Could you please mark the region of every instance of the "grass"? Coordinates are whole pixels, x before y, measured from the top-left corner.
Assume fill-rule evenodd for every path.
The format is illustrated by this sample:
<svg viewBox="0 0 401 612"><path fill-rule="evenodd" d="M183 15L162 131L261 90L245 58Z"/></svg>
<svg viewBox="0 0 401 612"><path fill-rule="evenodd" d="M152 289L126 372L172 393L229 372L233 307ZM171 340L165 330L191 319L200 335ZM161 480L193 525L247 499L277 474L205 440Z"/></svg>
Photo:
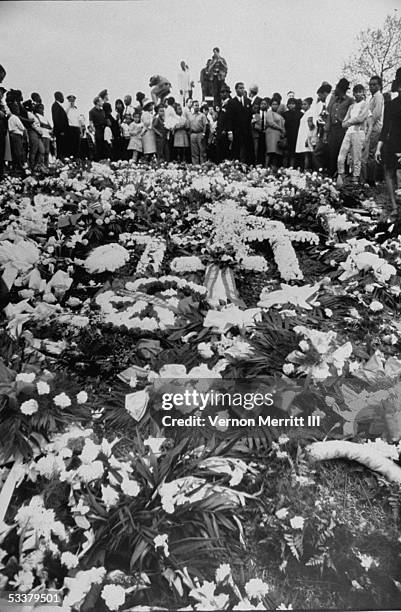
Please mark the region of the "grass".
<svg viewBox="0 0 401 612"><path fill-rule="evenodd" d="M400 600L400 592L395 583L401 581L400 554L400 533L399 492L367 470L345 460L337 460L317 465L313 478L315 483L308 494L301 490L298 499L290 500L295 488L291 487L291 470L288 466L281 469L270 470L266 476L264 496L261 500L263 507L248 510L245 522L246 546L248 553L246 579L257 576L262 578L271 585L274 600L278 603L291 603L294 609L398 609ZM284 573L279 568L281 562L279 534L269 520L263 526L263 517L282 506L296 507L296 512L312 523L312 530L317 528L316 514L321 515L319 520L324 518L327 507L321 512L316 512L316 501L328 502L336 517L335 537L327 539L326 544L335 568L306 567L304 557L299 563L291 555ZM365 571L356 555L356 551L373 557L378 562L378 566ZM305 533L304 548L308 544Z"/></svg>

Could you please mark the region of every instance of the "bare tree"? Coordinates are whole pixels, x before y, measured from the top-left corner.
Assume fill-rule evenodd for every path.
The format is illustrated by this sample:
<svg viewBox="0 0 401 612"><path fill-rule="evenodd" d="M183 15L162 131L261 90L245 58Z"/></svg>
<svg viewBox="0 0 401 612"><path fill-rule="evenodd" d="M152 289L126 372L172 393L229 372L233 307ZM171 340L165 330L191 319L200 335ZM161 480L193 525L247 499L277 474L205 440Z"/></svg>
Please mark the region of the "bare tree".
<svg viewBox="0 0 401 612"><path fill-rule="evenodd" d="M343 74L354 84L358 82L366 85L372 75L379 75L382 79L384 88L389 85L394 77L397 68L401 66L401 19L395 10L394 14L387 15L382 27L377 29L369 29L361 31L356 40L358 46L356 52L349 57L348 61L343 64Z"/></svg>

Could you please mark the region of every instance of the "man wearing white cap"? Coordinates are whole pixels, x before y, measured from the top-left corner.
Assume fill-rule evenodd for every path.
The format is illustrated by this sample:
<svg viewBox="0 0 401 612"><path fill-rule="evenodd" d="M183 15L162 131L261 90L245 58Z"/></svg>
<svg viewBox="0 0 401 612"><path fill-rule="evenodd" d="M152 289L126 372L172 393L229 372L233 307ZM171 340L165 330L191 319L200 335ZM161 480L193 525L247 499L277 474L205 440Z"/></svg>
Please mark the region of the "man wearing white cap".
<svg viewBox="0 0 401 612"><path fill-rule="evenodd" d="M256 106L260 107L260 104L262 100L262 98L258 96L259 89L257 84L253 84L249 86L249 93L248 95L251 102L252 109L253 111L254 106Z"/></svg>
<svg viewBox="0 0 401 612"><path fill-rule="evenodd" d="M66 111L68 119L69 128L68 129L68 155L76 158L79 156L80 144L81 122L80 118L80 114L75 104L76 96L71 94L67 96L68 105L67 106Z"/></svg>

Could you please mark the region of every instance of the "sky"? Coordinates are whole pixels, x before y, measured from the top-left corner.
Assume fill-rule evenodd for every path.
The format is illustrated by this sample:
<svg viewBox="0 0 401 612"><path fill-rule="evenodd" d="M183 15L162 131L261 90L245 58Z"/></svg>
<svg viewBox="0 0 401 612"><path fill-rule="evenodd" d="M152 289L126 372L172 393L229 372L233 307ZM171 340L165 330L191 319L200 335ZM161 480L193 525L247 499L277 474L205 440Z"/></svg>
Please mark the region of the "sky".
<svg viewBox="0 0 401 612"><path fill-rule="evenodd" d="M104 88L108 89L111 101L141 91L150 94L149 78L153 73L168 77L177 95L177 77L181 60L185 60L196 83L195 95L200 98L199 73L212 53L212 48L218 45L228 64L227 81L233 90L235 81L258 84L260 94L269 96L277 90L284 95L293 89L297 97L313 96L323 80L335 83L341 75L342 63L355 48L355 38L362 29L380 26L388 13L401 8L400 0L132 0L97 1L0 1L0 62L8 72L2 86L22 90L25 100L34 91L40 92L48 111L56 90L76 95L78 109L87 115L95 95Z"/></svg>

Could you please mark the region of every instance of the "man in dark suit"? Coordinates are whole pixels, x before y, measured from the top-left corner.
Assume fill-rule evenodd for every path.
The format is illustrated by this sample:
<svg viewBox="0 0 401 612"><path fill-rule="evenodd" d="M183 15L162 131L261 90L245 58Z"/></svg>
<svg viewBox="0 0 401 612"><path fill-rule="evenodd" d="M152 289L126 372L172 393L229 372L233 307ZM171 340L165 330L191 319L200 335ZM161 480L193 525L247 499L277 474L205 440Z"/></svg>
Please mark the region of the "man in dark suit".
<svg viewBox="0 0 401 612"><path fill-rule="evenodd" d="M227 105L231 98L230 96L231 90L225 83L220 93L222 102L221 107L217 107L218 111L216 129L216 149L217 163L229 158L230 151L229 148L229 144L227 135L226 116Z"/></svg>
<svg viewBox="0 0 401 612"><path fill-rule="evenodd" d="M232 158L248 164L253 163L253 143L251 123L252 115L252 109L250 100L245 95L245 88L244 83L238 82L235 86L235 91L236 95L227 103L226 120L228 139L232 144Z"/></svg>
<svg viewBox="0 0 401 612"><path fill-rule="evenodd" d="M68 133L69 127L68 116L63 106L64 100L64 95L58 91L54 95L55 101L52 106L51 110L52 112L53 128L53 132L56 138L57 156L60 159L68 155Z"/></svg>

